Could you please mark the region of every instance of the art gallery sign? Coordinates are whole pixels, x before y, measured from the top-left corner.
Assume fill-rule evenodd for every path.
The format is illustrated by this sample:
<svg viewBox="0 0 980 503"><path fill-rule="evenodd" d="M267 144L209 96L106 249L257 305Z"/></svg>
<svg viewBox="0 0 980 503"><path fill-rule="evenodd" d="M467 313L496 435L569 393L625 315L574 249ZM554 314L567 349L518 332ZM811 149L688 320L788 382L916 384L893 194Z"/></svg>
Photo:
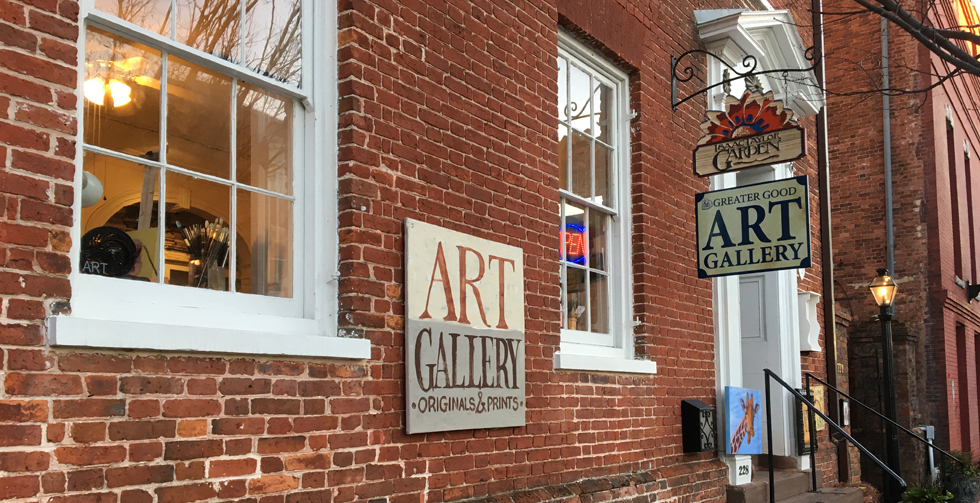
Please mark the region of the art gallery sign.
<svg viewBox="0 0 980 503"><path fill-rule="evenodd" d="M406 289L406 433L521 426L525 425L525 367L523 251L519 248L498 243L410 219L405 219L406 245L405 281Z"/></svg>
<svg viewBox="0 0 980 503"><path fill-rule="evenodd" d="M809 197L807 176L793 178L697 194L695 195L698 256L698 277L702 278L795 268L805 268L811 266L811 248L808 201Z"/></svg>
<svg viewBox="0 0 980 503"><path fill-rule="evenodd" d="M739 98L727 95L724 111L707 111L708 119L701 124L703 135L693 153L695 174L705 176L795 160L805 156L805 134L793 118L795 112L783 106L783 101L775 99L772 92L763 93L757 90L748 90Z"/></svg>

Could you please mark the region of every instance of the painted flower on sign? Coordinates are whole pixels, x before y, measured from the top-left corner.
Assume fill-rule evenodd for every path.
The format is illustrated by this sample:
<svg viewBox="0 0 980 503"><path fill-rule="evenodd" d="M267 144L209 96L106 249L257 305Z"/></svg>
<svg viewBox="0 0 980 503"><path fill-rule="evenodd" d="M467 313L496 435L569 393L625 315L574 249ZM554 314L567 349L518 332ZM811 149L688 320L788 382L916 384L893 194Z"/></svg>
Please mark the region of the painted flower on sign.
<svg viewBox="0 0 980 503"><path fill-rule="evenodd" d="M767 132L777 131L795 126L797 121L793 120L794 113L791 109L783 107L783 101L775 99L771 91L764 94L758 91L746 91L740 99L730 95L725 98L725 111L710 111L706 113L708 120L702 122L701 127L704 134L697 144L706 145Z"/></svg>

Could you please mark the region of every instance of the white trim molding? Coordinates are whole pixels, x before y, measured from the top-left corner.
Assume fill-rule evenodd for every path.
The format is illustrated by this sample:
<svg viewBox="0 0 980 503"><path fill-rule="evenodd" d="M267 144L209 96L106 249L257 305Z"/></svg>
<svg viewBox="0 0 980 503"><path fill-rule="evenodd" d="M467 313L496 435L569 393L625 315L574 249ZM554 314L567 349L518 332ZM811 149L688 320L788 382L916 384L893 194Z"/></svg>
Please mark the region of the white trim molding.
<svg viewBox="0 0 980 503"><path fill-rule="evenodd" d="M575 354L559 351L554 354L554 365L556 370L574 370L619 373L652 374L657 374L657 365L655 361L593 356Z"/></svg>
<svg viewBox="0 0 980 503"><path fill-rule="evenodd" d="M792 14L788 11L749 11L737 9L720 9L716 10L699 10L694 13L700 37L709 50L719 55L725 54L729 58L739 62L746 56L756 57L758 64L757 70L796 69L803 70L811 67L813 63L805 58L806 48L798 32ZM789 72L789 78L785 80L778 74L770 74L768 81L777 95L781 94L797 117L815 115L825 104L824 94L817 86L813 70Z"/></svg>
<svg viewBox="0 0 980 503"><path fill-rule="evenodd" d="M174 325L85 318L74 316L53 316L48 318L48 338L51 346L101 347L174 351L214 352L265 355L328 357L350 359L370 359L371 345L370 340L316 335L315 322L302 323L288 318L280 319L274 330L262 331Z"/></svg>

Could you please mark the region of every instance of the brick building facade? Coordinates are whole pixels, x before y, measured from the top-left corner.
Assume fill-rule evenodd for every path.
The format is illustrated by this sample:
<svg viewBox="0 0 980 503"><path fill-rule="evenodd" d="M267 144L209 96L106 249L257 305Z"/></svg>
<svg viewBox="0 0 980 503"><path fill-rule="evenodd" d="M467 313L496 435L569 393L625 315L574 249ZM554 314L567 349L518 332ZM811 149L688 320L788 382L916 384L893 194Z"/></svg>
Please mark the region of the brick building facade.
<svg viewBox="0 0 980 503"><path fill-rule="evenodd" d="M692 2L487 2L363 1L292 3L258 2L262 11L179 11L190 2L127 2L56 0L0 0L0 326L4 386L0 400L0 499L61 502L318 501L456 501L476 498L718 501L724 498L732 460L716 453L684 454L681 445L681 399L717 404L722 382L740 384L742 373L721 381L716 375L733 364L717 342L726 329L719 327L718 291L738 292L738 280L697 280L693 197L710 183L691 174L690 159L707 101L696 100L672 112L666 69L671 56L701 46L693 12L731 6ZM524 256L526 426L406 435L404 221L407 217L520 248ZM628 295L618 307L629 327L602 354L620 351L619 360L573 352L570 316L603 333L599 289L584 295L584 312L571 307L567 271L577 270L562 250L560 224L579 200L561 176L560 128L575 118L559 116L564 65L595 64L592 83L625 75L621 141L622 209L592 197L586 206L610 223L630 222L620 239L626 272L615 278L596 267L584 284L619 281ZM98 277L118 256L81 260L82 247L99 245L89 232L113 226L139 238L138 263L111 278ZM780 272L779 283L820 294L821 258L815 168L812 155L780 170L809 176L814 265L803 274ZM788 346L790 382L799 386L799 371L826 377L825 355ZM838 460L826 434L817 459L826 483L837 479ZM604 140L596 121L589 134L594 197L602 161L594 154ZM296 37L297 45L255 49L266 16L265 39ZM799 320L788 316L772 339L794 341ZM210 227L211 248L199 253L189 233ZM779 301L795 313L796 288Z"/></svg>
<svg viewBox="0 0 980 503"><path fill-rule="evenodd" d="M976 335L980 330L978 305L967 298L966 286L977 282L976 233L977 179L971 154L979 144L976 128L977 78L960 75L944 82L938 81L950 68L894 26L888 35L892 88L911 90L938 84L930 91L899 94L892 97L891 127L894 204L894 275L899 285L894 327L899 421L906 427L935 426L938 446L980 454L977 400ZM877 93L845 96L832 94L871 89L868 75L880 85L881 31L867 26L880 20L873 15L859 15L828 26L828 52L839 56L828 64L829 107L831 119L831 149L835 175L834 240L839 303L853 314L850 342L851 381L870 383L854 390L857 398L882 409L881 347L878 311L865 287L879 267L886 267L882 99ZM977 17L970 2L940 2L931 17L938 26L960 26ZM924 449L902 439L903 474L917 481L926 478L927 455ZM881 453L881 438L878 422L852 407L856 436ZM868 74L853 65L860 61L875 61L876 68Z"/></svg>

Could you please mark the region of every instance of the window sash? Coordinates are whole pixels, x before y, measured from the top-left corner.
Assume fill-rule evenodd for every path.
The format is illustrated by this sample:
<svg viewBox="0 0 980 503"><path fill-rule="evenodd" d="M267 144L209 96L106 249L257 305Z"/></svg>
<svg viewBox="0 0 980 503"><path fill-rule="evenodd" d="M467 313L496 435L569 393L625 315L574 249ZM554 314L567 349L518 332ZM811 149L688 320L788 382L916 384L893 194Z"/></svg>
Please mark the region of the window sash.
<svg viewBox="0 0 980 503"><path fill-rule="evenodd" d="M102 147L88 144L82 144L84 151L152 167L161 168L167 171L224 185L230 187L242 188L252 192L294 202L298 199L294 195L288 195L261 188L208 174L199 172L168 163L149 160ZM161 152L161 158L165 157Z"/></svg>
<svg viewBox="0 0 980 503"><path fill-rule="evenodd" d="M620 201L620 183L615 172L617 167L625 164L620 157L620 150L626 147L617 145L623 143L620 136L624 136L621 125L623 118L621 113L622 101L625 95L623 85L626 75L615 76L611 73L603 73L602 62L594 61L590 64L583 64L584 58L559 47L559 57L567 61L565 74L566 106L570 106L572 93L571 72L569 68L575 67L590 77L587 92L590 107L594 107L592 100L599 84L603 84L613 90L615 102L609 109L611 116L609 122L617 126L610 128L609 142L604 142L595 135L597 110L593 110L589 117L589 133L574 126L569 113L568 120L563 120L559 113L559 132L563 126L567 127L568 137L566 144L566 165L558 168L565 170L567 180L574 185L573 174L573 158L572 153L573 135L577 133L586 137L590 141L589 170L589 197L583 197L563 187L559 187L560 193L564 196L605 212L615 214L615 209L627 204L625 200ZM614 166L607 167L608 190L611 196L609 204L600 204L592 202L596 196L596 144L613 151Z"/></svg>
<svg viewBox="0 0 980 503"><path fill-rule="evenodd" d="M173 55L228 76L301 102L308 107L310 103L310 79L305 77L308 65L307 42L308 35L305 31L301 43L303 48L302 63L304 74L300 88L254 72L243 66L190 47L114 16L91 7L84 15L85 23L135 41L165 53ZM307 24L304 18L304 28Z"/></svg>
<svg viewBox="0 0 980 503"><path fill-rule="evenodd" d="M562 205L561 246L563 247L560 274L563 314L568 312L568 305L567 280L570 269L580 271L584 276L585 286L584 290L585 298L585 307L583 325L584 329L568 329L568 315L563 316L562 336L564 341L603 346L615 346L616 339L615 335L616 329L613 322L614 302L612 303L614 283L611 272L594 268L591 263L591 239L584 239L585 248L583 254L586 258L585 265L569 262L565 247L566 217L564 213L564 205ZM606 277L607 284L605 293L606 297L607 310L606 315L607 333L591 332L593 305L597 300L592 298L592 274L599 274ZM606 248L617 248L622 243L609 243ZM583 219L588 222L588 209ZM584 235L588 236L588 227Z"/></svg>
<svg viewBox="0 0 980 503"><path fill-rule="evenodd" d="M79 89L85 78L87 27L92 26L158 50L161 54L161 76L167 76L167 56L172 55L232 78L233 93L237 93L237 82L241 81L293 101L292 128L292 196L236 182L234 163L228 180L166 163L166 149L160 148L160 161L156 162L84 143L84 120L79 121L78 142L81 147L76 169L81 173L81 152L89 152L162 169L158 177L161 202L166 195L166 173L170 172L219 183L234 190L240 187L249 191L290 201L292 208L292 296L287 298L200 289L190 287L164 284L162 270L157 284L80 274L80 219L73 225L71 257L73 268L69 277L74 287L73 310L87 317L99 319L118 319L141 322L161 315L172 322L175 317L186 317L191 322L199 311L217 307L216 311L261 316L309 317L313 315L312 284L301 271L314 271L313 254L309 249L312 219L305 217L316 212L314 197L315 188L305 182L308 158L306 150L314 146L309 143L313 125L312 86L314 68L311 64L311 7L304 1L302 56L302 89L256 73L246 68L195 49L96 9L90 0L82 4L79 52ZM161 80L160 145L167 145L167 77ZM234 231L237 224L236 191L230 199L229 227ZM76 219L81 217L80 188L76 186ZM166 204L158 204L158 222L165 222ZM235 268L229 267L229 283L233 289L237 278ZM156 263L164 264L165 247L160 245ZM78 100L78 116L83 117L84 97ZM233 122L231 144L234 150L236 129ZM236 239L230 239L231 253L235 253ZM231 106L233 120L238 108ZM165 233L162 223L159 232Z"/></svg>
<svg viewBox="0 0 980 503"><path fill-rule="evenodd" d="M590 142L589 174L591 187L589 197L584 197L563 187L559 188L560 206L560 242L562 257L560 264L561 299L564 323L561 332L563 343L631 349L631 327L629 323L632 313L631 287L632 283L629 249L628 178L628 135L625 129L627 98L627 77L591 51L566 37L559 36L559 57L567 60L564 104L569 107L572 93L570 71L573 66L590 75L588 96L592 97L599 82L612 88L615 102L609 109L611 113L609 143L604 142L572 125L570 120L563 120L559 111L559 129L565 125L569 136L575 131L586 135ZM565 202L586 208L584 218L591 212L595 211L608 218L606 250L608 254L605 270L596 269L586 261L588 267L569 262L565 253L566 223ZM588 308L583 318L585 330L571 330L567 328L568 312L567 273L572 268L583 271L585 275ZM606 278L608 334L591 332L591 273L603 274ZM613 163L608 168L610 202L595 203L595 144L613 149ZM572 181L572 142L570 137L566 143L566 163L559 168L565 171L568 180ZM590 116L590 133L596 132L594 110ZM586 256L591 257L590 244L586 238Z"/></svg>

